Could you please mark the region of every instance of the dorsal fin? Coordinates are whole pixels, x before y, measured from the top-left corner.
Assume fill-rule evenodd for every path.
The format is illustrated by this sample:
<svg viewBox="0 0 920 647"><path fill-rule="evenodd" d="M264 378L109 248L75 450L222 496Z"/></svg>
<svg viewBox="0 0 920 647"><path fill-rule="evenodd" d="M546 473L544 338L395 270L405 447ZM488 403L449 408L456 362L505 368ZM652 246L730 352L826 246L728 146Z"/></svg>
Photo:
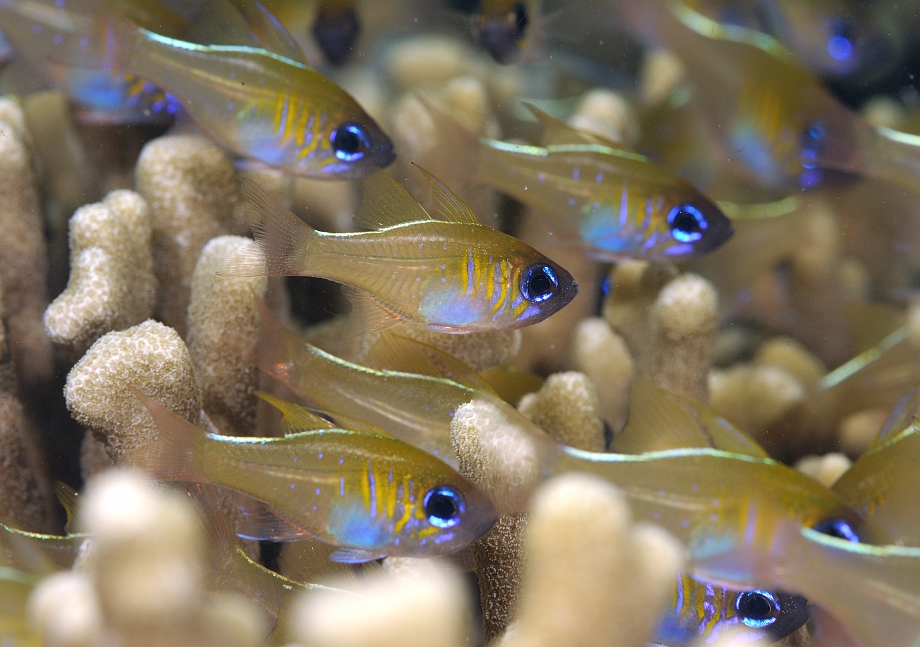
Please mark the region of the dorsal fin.
<svg viewBox="0 0 920 647"><path fill-rule="evenodd" d="M613 440L610 445L610 450L615 453L634 454L680 448L707 448L711 446L708 439L704 436L688 415L661 390L645 379L639 379L633 387L630 399L629 417L624 428Z"/></svg>
<svg viewBox="0 0 920 647"><path fill-rule="evenodd" d="M920 386L915 386L899 400L889 415L872 444L872 448L880 446L914 424L916 414L920 406Z"/></svg>
<svg viewBox="0 0 920 647"><path fill-rule="evenodd" d="M285 433L325 429L335 426L331 422L315 414L307 408L292 402L278 398L270 394L256 390L255 395L279 410L282 414Z"/></svg>
<svg viewBox="0 0 920 647"><path fill-rule="evenodd" d="M384 171L374 168L364 181L364 193L361 205L354 216L355 223L360 227L371 230L381 229L407 223L432 220L430 216L403 186Z"/></svg>
<svg viewBox="0 0 920 647"><path fill-rule="evenodd" d="M473 389L490 393L494 393L493 389L469 367L460 360L446 352L433 346L406 336L389 331L384 332L368 353L367 359L368 365L382 369L448 379Z"/></svg>
<svg viewBox="0 0 920 647"><path fill-rule="evenodd" d="M524 395L538 391L544 383L544 379L536 374L509 364L501 364L481 370L477 373L481 379L489 385L501 399L516 407Z"/></svg>
<svg viewBox="0 0 920 647"><path fill-rule="evenodd" d="M264 49L302 64L309 65L307 57L302 48L279 20L258 0L233 0L233 4L238 7L253 34Z"/></svg>
<svg viewBox="0 0 920 647"><path fill-rule="evenodd" d="M80 525L80 520L78 514L78 503L79 493L69 485L61 481L56 481L55 486L55 493L59 502L64 509L66 514L65 532L69 535L75 534L79 531Z"/></svg>
<svg viewBox="0 0 920 647"><path fill-rule="evenodd" d="M574 144L598 144L615 149L633 152L622 144L611 140L600 135L575 128L558 118L551 115L529 102L521 102L530 111L543 127L541 142L544 146Z"/></svg>
<svg viewBox="0 0 920 647"><path fill-rule="evenodd" d="M665 391L664 396L691 408L698 416L703 425L705 433L709 435L710 444L715 449L760 458L769 458L767 452L755 441L718 414L714 409L702 403L682 395Z"/></svg>
<svg viewBox="0 0 920 647"><path fill-rule="evenodd" d="M452 223L467 224L479 224L474 214L464 202L450 189L436 177L420 166L413 162L414 166L424 175L431 185L435 201L441 220Z"/></svg>

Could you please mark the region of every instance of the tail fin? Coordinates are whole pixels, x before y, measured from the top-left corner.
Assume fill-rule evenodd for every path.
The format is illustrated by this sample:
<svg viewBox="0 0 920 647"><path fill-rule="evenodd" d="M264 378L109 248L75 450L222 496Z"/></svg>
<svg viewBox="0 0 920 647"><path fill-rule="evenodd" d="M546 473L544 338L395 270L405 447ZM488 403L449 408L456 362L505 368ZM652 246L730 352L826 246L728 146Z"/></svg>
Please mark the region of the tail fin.
<svg viewBox="0 0 920 647"><path fill-rule="evenodd" d="M168 480L196 481L200 479L197 460L198 447L205 438L204 432L151 398L134 389L134 394L142 403L154 419L158 430L157 438L136 450L129 458L129 462L135 467L151 472L157 479Z"/></svg>
<svg viewBox="0 0 920 647"><path fill-rule="evenodd" d="M241 182L244 209L249 220L256 242L256 246L248 246L239 250L224 261L216 273L221 276L245 277L273 275L286 276L310 276L308 250L318 233L282 205L263 188L245 177Z"/></svg>
<svg viewBox="0 0 920 647"><path fill-rule="evenodd" d="M428 157L418 154L412 156L424 166L431 174L435 175L447 184L454 185L472 181L478 181L480 174L479 164L483 146L478 135L468 129L428 97L417 95L427 110L434 124L438 139L437 150L450 151L450 155L441 155Z"/></svg>

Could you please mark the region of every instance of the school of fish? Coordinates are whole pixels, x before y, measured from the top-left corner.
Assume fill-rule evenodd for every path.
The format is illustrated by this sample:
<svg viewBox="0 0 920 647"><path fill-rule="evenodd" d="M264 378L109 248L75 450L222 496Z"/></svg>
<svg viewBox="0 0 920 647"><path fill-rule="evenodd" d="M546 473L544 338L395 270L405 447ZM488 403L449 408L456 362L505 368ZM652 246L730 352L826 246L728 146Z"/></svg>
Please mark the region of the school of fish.
<svg viewBox="0 0 920 647"><path fill-rule="evenodd" d="M271 644L291 644L290 599L309 588L352 594L304 579L291 579L246 556L238 539L301 545L322 568L353 579L352 564L368 569L390 557L463 559L503 516L526 513L540 484L566 472L588 473L618 488L638 521L658 525L686 546L687 560L647 641L665 646L768 644L792 636L846 634L846 647L916 647L920 642L920 519L913 506L920 481L920 359L913 346L920 257L915 246L920 197L920 127L904 116L902 132L855 108L873 92L920 115L920 88L913 83L920 4L845 0L491 0L388 3L372 0L202 0L186 4L159 0L0 0L0 88L9 93L62 92L80 129L196 130L228 153L240 174L238 210L250 224L253 241L225 259L215 274L222 281L268 277L306 277L332 283L351 305L347 315L311 330L284 315L284 296L269 304L253 293L262 339L247 361L264 374L259 404L278 431L273 437L223 435L213 424L196 426L138 388L128 388L157 428L155 439L129 450L125 463L159 481L180 482L202 515L213 592L234 592L254 601L269 620ZM649 284L688 268L706 275L719 290L721 331L738 323L746 349L775 330L790 334L815 309L826 320L846 319L848 362L839 357L799 395L799 424L842 426L857 414L888 415L876 436L831 486L789 466L805 451L736 426L712 404L660 387L641 360L631 378L627 419L608 431L603 452L561 444L515 406L558 365L472 367L431 340L445 333L444 348L513 333L529 343L568 348L569 339L539 337L574 311L596 317L613 288L583 268L634 267ZM73 566L89 537L79 533L79 495L61 482L56 493L69 518L60 535L30 532L0 513L0 644L38 644L25 618L29 597L44 578ZM387 47L427 32L459 38L476 56L473 71L445 92L434 74L403 97L435 137L413 142L404 117L380 109L401 90ZM513 438L532 463L533 475L493 492L462 475L451 423L466 405L490 410L485 435ZM859 211L865 185L880 211L852 216L836 229L852 263L834 266L835 296L810 307L793 297L798 285L827 286L830 272L807 272L835 250L800 248L825 221L802 216L812 207ZM605 83L631 105L640 135L619 137L584 125L570 97ZM664 52L673 58L673 87L656 103L639 98L645 63ZM352 228L318 217L297 199L321 181L352 215ZM476 81L491 92L499 118L476 128L461 112L463 83ZM749 306L766 291L781 313L766 326ZM859 238L891 233L891 248L859 253ZM515 70L521 88L510 107L495 98ZM754 354L730 350L727 332L718 350L744 363ZM290 280L294 298L312 289Z"/></svg>

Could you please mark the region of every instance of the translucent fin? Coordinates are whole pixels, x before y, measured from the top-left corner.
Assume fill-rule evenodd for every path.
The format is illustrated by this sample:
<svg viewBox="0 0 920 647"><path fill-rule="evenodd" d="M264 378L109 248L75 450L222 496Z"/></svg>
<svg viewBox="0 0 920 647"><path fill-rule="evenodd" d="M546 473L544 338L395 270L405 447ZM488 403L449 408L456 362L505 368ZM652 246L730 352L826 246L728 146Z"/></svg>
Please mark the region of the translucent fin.
<svg viewBox="0 0 920 647"><path fill-rule="evenodd" d="M917 422L916 414L920 408L920 385L913 388L900 399L887 418L873 444L873 448L883 444Z"/></svg>
<svg viewBox="0 0 920 647"><path fill-rule="evenodd" d="M293 433L312 430L326 429L334 426L329 421L317 415L307 408L295 403L287 401L261 391L256 391L255 395L270 404L282 413L285 433Z"/></svg>
<svg viewBox="0 0 920 647"><path fill-rule="evenodd" d="M348 317L343 334L347 337L356 337L368 332L381 331L404 322L398 315L388 310L374 300L365 292L351 286L343 285L342 292L352 304L353 308Z"/></svg>
<svg viewBox="0 0 920 647"><path fill-rule="evenodd" d="M464 224L479 224L474 214L464 202L439 179L417 164L413 162L414 166L424 175L431 185L436 205L442 220L448 222Z"/></svg>
<svg viewBox="0 0 920 647"><path fill-rule="evenodd" d="M279 561L280 570L288 577L296 581L307 582L314 582L329 581L334 579L349 588L358 583L353 569L348 565L331 561L330 556L337 547L315 540L308 539L289 543L283 545Z"/></svg>
<svg viewBox="0 0 920 647"><path fill-rule="evenodd" d="M362 202L354 217L354 221L359 227L370 230L376 230L408 223L432 220L430 216L403 186L384 171L374 168L365 179Z"/></svg>
<svg viewBox="0 0 920 647"><path fill-rule="evenodd" d="M305 65L309 65L308 59L301 47L280 21L258 0L233 0L233 4L237 6L248 24L250 29L262 48L279 55Z"/></svg>
<svg viewBox="0 0 920 647"><path fill-rule="evenodd" d="M220 276L242 277L271 275L290 276L310 276L308 250L317 233L282 205L262 187L247 178L242 178L241 183L244 212L252 225L252 230L257 245L242 248L223 261L216 273Z"/></svg>
<svg viewBox="0 0 920 647"><path fill-rule="evenodd" d="M237 499L242 517L236 528L237 536L253 540L288 541L295 541L313 537L307 531L284 518L266 504L253 498L237 493Z"/></svg>
<svg viewBox="0 0 920 647"><path fill-rule="evenodd" d="M722 417L713 409L695 400L675 393L665 392L665 396L690 408L697 414L701 422L713 448L739 454L761 458L769 458L767 452L755 441Z"/></svg>
<svg viewBox="0 0 920 647"><path fill-rule="evenodd" d="M204 432L151 398L132 388L133 392L152 416L158 430L157 438L141 447L129 456L129 463L135 467L151 472L159 479L170 480L196 481L200 478L197 472L194 451L196 443L204 437Z"/></svg>
<svg viewBox="0 0 920 647"><path fill-rule="evenodd" d="M541 142L544 146L574 144L600 144L618 150L634 152L621 144L596 134L583 131L573 127L560 119L547 113L531 103L522 102L543 127Z"/></svg>
<svg viewBox="0 0 920 647"><path fill-rule="evenodd" d="M442 350L406 336L386 331L368 352L367 365L376 368L399 372L410 373L448 379L473 389L494 393L491 387L486 383L469 367L457 358Z"/></svg>
<svg viewBox="0 0 920 647"><path fill-rule="evenodd" d="M641 379L636 382L631 392L629 417L623 430L611 442L610 451L617 453L633 454L682 448L706 448L711 446L709 441L700 431L685 412L665 395L665 393L646 380Z"/></svg>
<svg viewBox="0 0 920 647"><path fill-rule="evenodd" d="M882 303L865 302L860 300L847 302L845 310L846 318L857 354L870 349L878 344L887 336L905 324L905 317L904 312L890 305Z"/></svg>
<svg viewBox="0 0 920 647"><path fill-rule="evenodd" d="M503 400L516 407L525 394L537 392L544 384L544 379L538 375L511 365L501 364L478 372L479 377L492 388L495 393Z"/></svg>
<svg viewBox="0 0 920 647"><path fill-rule="evenodd" d="M361 549L351 548L339 548L330 555L330 560L335 562L357 564L372 561L386 557L386 553L375 553Z"/></svg>
<svg viewBox="0 0 920 647"><path fill-rule="evenodd" d="M66 514L65 532L69 535L77 533L80 527L80 521L78 515L78 505L79 493L67 484L58 480L55 484L55 493L59 502L64 509Z"/></svg>

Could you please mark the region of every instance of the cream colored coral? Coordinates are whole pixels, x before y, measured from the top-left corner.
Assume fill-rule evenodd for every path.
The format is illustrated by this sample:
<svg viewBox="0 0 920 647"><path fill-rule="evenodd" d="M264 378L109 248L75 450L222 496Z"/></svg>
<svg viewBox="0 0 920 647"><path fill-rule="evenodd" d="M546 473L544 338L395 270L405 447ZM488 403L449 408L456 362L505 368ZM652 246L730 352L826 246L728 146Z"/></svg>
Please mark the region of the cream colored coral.
<svg viewBox="0 0 920 647"><path fill-rule="evenodd" d="M573 351L575 367L586 374L594 383L598 399L600 417L609 424L613 431L618 431L623 427L628 413L629 393L635 370L635 364L622 337L615 333L602 318L593 317L584 320L576 327L573 339Z"/></svg>
<svg viewBox="0 0 920 647"><path fill-rule="evenodd" d="M502 647L556 647L563 645L578 647L605 645L612 647L640 647L645 644L660 612L672 590L677 572L683 561L683 546L658 527L632 524L628 505L622 495L608 483L589 475L569 474L551 480L539 489L533 503L527 537L527 555L519 607L514 624L501 642Z"/></svg>
<svg viewBox="0 0 920 647"><path fill-rule="evenodd" d="M21 108L14 100L0 98L0 179L0 232L0 282L3 286L5 304L12 344L11 348L17 372L24 387L30 388L50 378L53 370L52 346L41 322L43 313L48 304L46 289L47 275L47 248L31 151L28 144L29 138Z"/></svg>
<svg viewBox="0 0 920 647"><path fill-rule="evenodd" d="M853 413L841 420L837 433L841 448L849 456L858 457L867 451L872 445L889 415L889 410L882 408L872 408Z"/></svg>
<svg viewBox="0 0 920 647"><path fill-rule="evenodd" d="M779 422L796 407L802 405L806 401L807 392L800 382L783 368L772 366L737 366L727 371L712 371L709 378L710 401L713 408L741 429L757 438Z"/></svg>
<svg viewBox="0 0 920 647"><path fill-rule="evenodd" d="M31 622L40 629L44 644L48 647L93 647L98 644L103 622L98 601L90 579L80 572L66 571L51 576L39 584L30 597L28 610Z"/></svg>
<svg viewBox="0 0 920 647"><path fill-rule="evenodd" d="M525 565L525 537L529 514L520 513L500 517L487 535L472 545L472 552L475 572L477 573L482 610L484 636L487 642L501 635L512 621L515 612Z"/></svg>
<svg viewBox="0 0 920 647"><path fill-rule="evenodd" d="M390 569L390 577L379 577L364 581L357 590L360 596L346 596L325 592L309 592L302 596L292 614L300 644L311 647L459 647L467 642L469 614L467 594L461 578L433 561L414 560L416 564L408 568Z"/></svg>
<svg viewBox="0 0 920 647"><path fill-rule="evenodd" d="M831 453L821 456L804 456L795 463L795 469L814 478L829 488L851 467L852 462L846 455L838 453Z"/></svg>
<svg viewBox="0 0 920 647"><path fill-rule="evenodd" d="M81 207L70 220L71 271L67 289L45 310L44 325L51 339L75 359L81 356L91 344L107 331L123 330L152 316L156 289L151 250L151 236L149 210L145 201L137 193L122 190L110 193L102 202Z"/></svg>
<svg viewBox="0 0 920 647"><path fill-rule="evenodd" d="M604 429L603 422L599 416L599 403L594 384L585 374L573 371L551 374L538 392L525 395L517 408L529 419L546 431L550 436L563 444L583 450L599 452L605 450Z"/></svg>
<svg viewBox="0 0 920 647"><path fill-rule="evenodd" d="M137 190L150 204L153 238L154 269L160 285L157 310L161 319L184 335L186 330L186 311L188 307L192 274L200 252L207 241L221 234L241 234L247 232L239 206L239 190L232 160L222 149L200 136L175 135L162 137L149 142L144 148L137 163L136 174Z"/></svg>
<svg viewBox="0 0 920 647"><path fill-rule="evenodd" d="M645 57L640 74L641 99L645 105L654 106L663 102L673 90L685 81L686 72L680 59L670 51L661 49L656 49L648 52Z"/></svg>
<svg viewBox="0 0 920 647"><path fill-rule="evenodd" d="M202 397L188 350L175 330L154 321L147 321L124 331L108 333L98 340L72 369L65 384L65 396L68 408L76 420L90 428L98 439L105 443L110 456L121 463L129 452L149 442L156 432L155 424L130 389L138 389L186 419L197 423L202 405Z"/></svg>
<svg viewBox="0 0 920 647"><path fill-rule="evenodd" d="M258 388L260 373L251 362L261 333L261 325L255 299L265 297L268 281L266 277L232 278L218 276L217 271L223 260L239 249L255 244L251 239L233 236L223 236L210 240L203 249L193 275L188 313L188 348L202 389L205 410L213 422L222 430L233 435L253 435L256 418L256 398L253 392Z"/></svg>
<svg viewBox="0 0 920 647"><path fill-rule="evenodd" d="M604 88L594 88L583 95L575 112L569 121L570 125L580 130L597 135L614 142L618 142L630 147L636 146L639 134L638 120L632 108L622 95Z"/></svg>
<svg viewBox="0 0 920 647"><path fill-rule="evenodd" d="M470 333L466 335L456 335L436 332L421 326L406 326L400 331L417 340L440 349L454 356L476 371L500 364L509 362L514 359L520 350L522 337L520 330Z"/></svg>

